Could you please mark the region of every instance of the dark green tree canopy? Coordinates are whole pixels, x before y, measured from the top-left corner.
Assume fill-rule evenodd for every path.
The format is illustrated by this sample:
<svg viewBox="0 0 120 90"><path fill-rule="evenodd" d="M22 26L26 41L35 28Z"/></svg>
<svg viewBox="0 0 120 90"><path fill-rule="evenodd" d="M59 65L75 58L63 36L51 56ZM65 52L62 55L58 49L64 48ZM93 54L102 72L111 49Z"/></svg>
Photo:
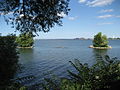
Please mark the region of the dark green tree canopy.
<svg viewBox="0 0 120 90"><path fill-rule="evenodd" d="M3 15L5 15L5 20L11 24L13 24L11 25L17 29L15 30L18 30L25 33L26 32L30 32L28 31L32 32L31 31L36 33L38 31L48 32L50 29L51 28L56 24L61 26L62 24L61 18L63 18L64 17L60 14L63 13L67 15L69 10L68 6L69 2L69 0L0 0L0 13ZM9 14L11 13L11 15L7 15Z"/></svg>
<svg viewBox="0 0 120 90"><path fill-rule="evenodd" d="M94 36L93 45L95 47L108 47L108 40L106 35L102 35L102 33L100 31L98 34Z"/></svg>
<svg viewBox="0 0 120 90"><path fill-rule="evenodd" d="M1 80L0 85L0 90L4 90L5 89L1 89L1 86L8 85L6 84L11 83L10 80L11 79L13 79L15 74L17 71L18 69L19 71L20 65L19 67L18 60L19 56L18 55L18 51L16 50L17 44L15 42L16 36L14 35L9 35L7 36L0 36L0 82Z"/></svg>

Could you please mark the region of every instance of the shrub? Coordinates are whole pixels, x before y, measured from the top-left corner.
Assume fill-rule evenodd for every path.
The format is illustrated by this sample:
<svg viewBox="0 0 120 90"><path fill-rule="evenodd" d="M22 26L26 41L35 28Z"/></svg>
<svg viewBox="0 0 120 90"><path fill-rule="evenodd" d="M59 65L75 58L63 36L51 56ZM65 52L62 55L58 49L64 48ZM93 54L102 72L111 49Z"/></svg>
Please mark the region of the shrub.
<svg viewBox="0 0 120 90"><path fill-rule="evenodd" d="M107 35L102 35L102 33L100 31L98 34L94 36L93 45L95 47L108 47L108 40L106 36Z"/></svg>
<svg viewBox="0 0 120 90"><path fill-rule="evenodd" d="M0 81L0 86L2 86L6 85L10 83L10 78L11 80L14 76L19 67L18 62L18 57L19 59L18 54L18 53L16 49L17 44L15 43L15 39L16 39L15 35L10 35L6 36L0 36L0 79L1 83Z"/></svg>

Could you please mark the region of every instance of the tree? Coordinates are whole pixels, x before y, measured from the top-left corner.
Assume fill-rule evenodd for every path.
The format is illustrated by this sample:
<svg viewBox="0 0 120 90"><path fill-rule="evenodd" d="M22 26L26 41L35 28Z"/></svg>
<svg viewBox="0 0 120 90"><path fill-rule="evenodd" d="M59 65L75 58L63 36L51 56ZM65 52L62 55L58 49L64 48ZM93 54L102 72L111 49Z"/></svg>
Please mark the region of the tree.
<svg viewBox="0 0 120 90"><path fill-rule="evenodd" d="M16 41L19 47L29 47L33 46L34 40L33 39L33 35L30 33L22 33L24 34L20 34L16 39Z"/></svg>
<svg viewBox="0 0 120 90"><path fill-rule="evenodd" d="M102 35L102 33L100 31L98 34L94 36L93 45L95 47L108 47L108 40L106 35Z"/></svg>
<svg viewBox="0 0 120 90"><path fill-rule="evenodd" d="M5 16L5 21L8 23L12 24L12 27L15 27L17 31L18 30L25 33L26 32L34 32L36 33L38 31L48 32L50 29L51 28L57 24L57 25L61 26L62 24L62 23L61 19L63 18L62 14L63 14L67 15L69 10L71 10L68 8L69 0L0 0L0 13ZM10 15L7 14L12 14Z"/></svg>

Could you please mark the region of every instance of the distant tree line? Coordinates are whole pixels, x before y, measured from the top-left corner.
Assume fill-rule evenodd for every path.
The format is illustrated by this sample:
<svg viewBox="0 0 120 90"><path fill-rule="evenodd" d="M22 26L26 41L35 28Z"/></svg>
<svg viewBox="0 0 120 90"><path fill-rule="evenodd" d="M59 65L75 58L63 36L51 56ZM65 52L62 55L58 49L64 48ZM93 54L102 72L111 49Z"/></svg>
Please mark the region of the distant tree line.
<svg viewBox="0 0 120 90"><path fill-rule="evenodd" d="M110 40L120 40L120 38L118 37L116 38L107 38Z"/></svg>

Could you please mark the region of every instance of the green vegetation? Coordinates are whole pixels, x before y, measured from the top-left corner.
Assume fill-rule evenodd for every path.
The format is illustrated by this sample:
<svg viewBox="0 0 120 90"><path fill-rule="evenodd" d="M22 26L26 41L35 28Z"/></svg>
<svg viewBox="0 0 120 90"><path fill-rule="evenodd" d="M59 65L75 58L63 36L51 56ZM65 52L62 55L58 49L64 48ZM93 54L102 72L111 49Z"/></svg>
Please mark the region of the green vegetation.
<svg viewBox="0 0 120 90"><path fill-rule="evenodd" d="M33 39L33 35L30 33L23 33L25 34L20 34L16 39L16 41L19 47L29 47L33 46L34 40Z"/></svg>
<svg viewBox="0 0 120 90"><path fill-rule="evenodd" d="M0 12L4 15L8 14L12 12L13 16L6 16L6 21L11 23L12 25L16 27L16 30L18 30L25 34L20 35L17 39L14 35L4 36L0 36L0 82L0 90L28 90L29 87L22 86L22 85L18 83L14 83L16 82L16 80L12 80L16 72L19 68L18 61L18 53L16 49L17 43L16 45L16 41L20 47L29 47L33 45L33 39L32 35L26 34L24 33L29 32L35 32L39 31L48 32L55 24L62 25L61 17L62 19L63 17L59 14L63 13L67 15L69 10L68 8L68 4L69 0L51 0L40 0L42 1L36 0L1 0L0 3ZM60 80L49 78L45 78L45 83L34 85L38 87L33 87L35 86L30 86L30 88L34 88L33 90L37 90L35 88L38 88L44 90L98 90L111 89L116 90L115 88L119 87L120 85L120 61L116 60L116 58L109 58L109 56L108 56L103 57L105 58L101 57L97 60L97 63L90 67L86 64L82 64L79 60L75 60L75 62L70 62L72 66L76 69L76 73L71 72L73 71L68 70L68 72L70 76L69 78L61 78ZM95 47L108 47L108 41L106 36L101 33L98 33L98 34L94 36L93 45ZM18 79L21 80L23 79Z"/></svg>
<svg viewBox="0 0 120 90"><path fill-rule="evenodd" d="M50 29L51 28L55 26L56 24L60 26L62 25L62 21L60 20L64 17L60 14L63 13L67 15L69 10L68 6L69 2L69 0L0 0L0 13L2 13L5 17L5 21L10 24L11 24L13 28L14 27L21 32L35 32L35 33L39 31L48 32ZM11 13L11 15L6 15L10 13Z"/></svg>
<svg viewBox="0 0 120 90"><path fill-rule="evenodd" d="M18 51L17 53L16 48L17 44L15 42L16 36L14 35L10 35L6 36L0 36L0 86L0 90L2 90L4 89L1 89L1 85L3 87L6 85L11 83L10 80L11 79L13 78L15 74L19 67L18 62Z"/></svg>
<svg viewBox="0 0 120 90"><path fill-rule="evenodd" d="M50 29L56 25L62 26L62 21L61 19L63 18L62 13L63 13L66 15L68 15L68 11L71 9L68 8L69 0L30 0L0 0L0 14L3 15L6 22L12 25L12 28L16 27L15 28L22 33L27 33L32 32L36 33L39 31L47 32L51 30ZM19 83L16 87L16 84L12 83L11 79L15 76L14 75L18 68L18 57L16 48L17 44L15 42L15 36L11 37L12 36L7 36L5 37L0 37L0 61L1 59L0 68L0 90L24 90L25 88L26 87L19 88ZM16 40L16 41L20 47L28 47L33 45L33 39L30 35L26 34L21 34ZM8 84L8 88L5 89L6 86L7 87ZM10 14L12 15L7 15ZM3 86L5 85L5 87Z"/></svg>
<svg viewBox="0 0 120 90"><path fill-rule="evenodd" d="M100 31L98 34L94 36L93 45L95 47L108 47L108 40L106 36L107 35L102 35L102 33Z"/></svg>
<svg viewBox="0 0 120 90"><path fill-rule="evenodd" d="M99 57L97 61L97 63L90 67L89 68L88 64L84 64L80 63L80 61L79 60L75 60L75 62L70 62L74 68L75 68L77 72L75 73L74 73L69 70L68 71L70 75L70 78L69 78L60 79L62 80L58 83L54 81L58 81L50 78L49 79L45 79L47 83L44 85L42 85L44 89L42 90L119 90L120 80L120 61L115 58L110 59L109 56L105 56L103 59L103 57Z"/></svg>

